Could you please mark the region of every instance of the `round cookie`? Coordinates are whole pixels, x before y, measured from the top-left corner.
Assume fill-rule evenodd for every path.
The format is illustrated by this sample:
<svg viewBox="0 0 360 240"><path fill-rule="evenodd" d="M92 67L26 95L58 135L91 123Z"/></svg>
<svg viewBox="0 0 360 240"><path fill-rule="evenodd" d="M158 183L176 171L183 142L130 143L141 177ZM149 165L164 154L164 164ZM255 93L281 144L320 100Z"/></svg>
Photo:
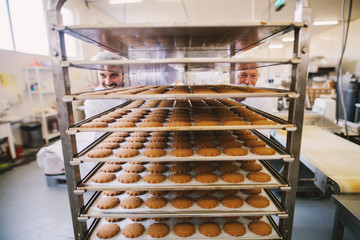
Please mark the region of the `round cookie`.
<svg viewBox="0 0 360 240"><path fill-rule="evenodd" d="M152 218L152 220L160 222L158 221L166 221L169 219L167 218Z"/></svg>
<svg viewBox="0 0 360 240"><path fill-rule="evenodd" d="M242 189L241 192L248 195L256 195L261 193L262 191L262 189Z"/></svg>
<svg viewBox="0 0 360 240"><path fill-rule="evenodd" d="M119 148L119 144L118 143L110 142L103 142L99 144L96 147L96 149L114 149Z"/></svg>
<svg viewBox="0 0 360 240"><path fill-rule="evenodd" d="M106 138L103 142L104 143L120 143L125 141L125 138L121 137L110 137Z"/></svg>
<svg viewBox="0 0 360 240"><path fill-rule="evenodd" d="M116 157L123 158L130 158L138 155L139 153L139 151L135 149L122 149L118 151L115 154Z"/></svg>
<svg viewBox="0 0 360 240"><path fill-rule="evenodd" d="M239 134L238 139L243 141L252 140L257 140L258 138L257 136L253 135L240 135Z"/></svg>
<svg viewBox="0 0 360 240"><path fill-rule="evenodd" d="M206 209L210 209L214 208L218 206L219 202L215 197L209 196L203 196L199 198L198 198L196 202L199 207Z"/></svg>
<svg viewBox="0 0 360 240"><path fill-rule="evenodd" d="M178 236L179 237L188 237L192 236L195 232L195 227L190 223L179 223L175 225L173 229L174 234Z"/></svg>
<svg viewBox="0 0 360 240"><path fill-rule="evenodd" d="M200 173L209 173L215 171L215 167L212 164L200 163L196 165L193 169L195 172Z"/></svg>
<svg viewBox="0 0 360 240"><path fill-rule="evenodd" d="M147 230L148 235L155 238L162 238L169 234L170 230L168 226L166 224L162 223L152 223Z"/></svg>
<svg viewBox="0 0 360 240"><path fill-rule="evenodd" d="M165 143L168 142L168 137L164 137L158 136L160 137L154 137L154 136L150 138L149 141L150 142L161 142Z"/></svg>
<svg viewBox="0 0 360 240"><path fill-rule="evenodd" d="M117 197L105 197L103 198L102 198L97 202L96 206L100 209L108 209L116 207L120 202L119 198Z"/></svg>
<svg viewBox="0 0 360 240"><path fill-rule="evenodd" d="M270 201L265 197L260 195L252 195L248 197L247 196L246 202L250 205L256 208L264 208L270 205Z"/></svg>
<svg viewBox="0 0 360 240"><path fill-rule="evenodd" d="M243 206L244 202L239 196L233 195L230 195L226 196L221 199L221 203L225 206L229 208L238 208L242 206Z"/></svg>
<svg viewBox="0 0 360 240"><path fill-rule="evenodd" d="M193 201L190 197L186 196L179 196L177 197L176 197L170 202L173 207L180 209L185 209L191 207L193 205Z"/></svg>
<svg viewBox="0 0 360 240"><path fill-rule="evenodd" d="M221 147L226 149L227 148L240 148L242 145L243 144L237 141L224 141L226 142L221 142L220 145Z"/></svg>
<svg viewBox="0 0 360 240"><path fill-rule="evenodd" d="M257 140L248 140L244 142L244 146L251 147L249 148L258 147L265 147L266 145L267 144L263 141Z"/></svg>
<svg viewBox="0 0 360 240"><path fill-rule="evenodd" d="M137 196L142 195L146 193L146 191L126 191L126 194L130 196Z"/></svg>
<svg viewBox="0 0 360 240"><path fill-rule="evenodd" d="M196 175L195 179L199 182L204 183L213 183L217 181L218 181L218 176L212 173L201 173L197 175Z"/></svg>
<svg viewBox="0 0 360 240"><path fill-rule="evenodd" d="M114 196L119 195L125 192L121 191L103 191L103 194L106 196Z"/></svg>
<svg viewBox="0 0 360 240"><path fill-rule="evenodd" d="M145 170L143 169L145 169L143 165L139 164L129 164L124 167L124 171L127 173L139 173L143 171Z"/></svg>
<svg viewBox="0 0 360 240"><path fill-rule="evenodd" d="M139 175L135 173L123 173L118 176L118 181L122 183L134 183L139 181L140 179L140 175Z"/></svg>
<svg viewBox="0 0 360 240"><path fill-rule="evenodd" d="M105 172L109 172L111 173L120 171L122 169L121 165L113 164L107 164L103 165L100 169L100 171Z"/></svg>
<svg viewBox="0 0 360 240"><path fill-rule="evenodd" d="M174 149L176 150L172 150L170 153L172 156L177 157L188 157L193 155L194 153L194 151L190 149Z"/></svg>
<svg viewBox="0 0 360 240"><path fill-rule="evenodd" d="M131 137L148 137L149 135L149 133L144 131L136 131L138 132L133 132L135 133L131 134Z"/></svg>
<svg viewBox="0 0 360 240"><path fill-rule="evenodd" d="M244 176L242 174L238 173L226 173L222 175L221 174L221 179L226 182L231 183L239 183L244 181Z"/></svg>
<svg viewBox="0 0 360 240"><path fill-rule="evenodd" d="M113 133L109 136L114 137L123 137L124 138L129 136L130 134L127 132L115 132Z"/></svg>
<svg viewBox="0 0 360 240"><path fill-rule="evenodd" d="M239 136L240 135L252 135L252 132L248 130L234 130L233 132L234 134Z"/></svg>
<svg viewBox="0 0 360 240"><path fill-rule="evenodd" d="M126 238L136 238L140 236L144 233L145 229L143 225L139 223L132 223L127 225L123 228L122 233Z"/></svg>
<svg viewBox="0 0 360 240"><path fill-rule="evenodd" d="M121 200L120 206L126 209L132 209L140 207L142 205L143 201L142 199L136 196L128 196Z"/></svg>
<svg viewBox="0 0 360 240"><path fill-rule="evenodd" d="M223 228L226 233L232 236L238 237L244 235L246 233L246 229L245 226L241 223L233 221L229 222L228 222L223 225Z"/></svg>
<svg viewBox="0 0 360 240"><path fill-rule="evenodd" d="M163 149L167 148L167 143L161 142L151 142L147 144L144 146L148 149Z"/></svg>
<svg viewBox="0 0 360 240"><path fill-rule="evenodd" d="M104 158L109 156L113 153L111 149L96 149L89 151L89 153L87 155L88 157L93 158Z"/></svg>
<svg viewBox="0 0 360 240"><path fill-rule="evenodd" d="M143 143L147 141L146 137L138 137L132 136L129 138L127 138L127 142L131 142L129 143L135 142L139 142Z"/></svg>
<svg viewBox="0 0 360 240"><path fill-rule="evenodd" d="M99 227L97 230L96 234L99 238L104 239L111 238L118 234L120 232L120 228L117 224L111 223L107 224L105 224Z"/></svg>
<svg viewBox="0 0 360 240"><path fill-rule="evenodd" d="M161 157L166 155L166 151L165 151L162 149L150 149L148 150L147 150L143 152L143 156L151 158L156 158Z"/></svg>
<svg viewBox="0 0 360 240"><path fill-rule="evenodd" d="M172 142L171 148L176 149L188 149L193 147L192 143L190 142L174 142L173 144Z"/></svg>
<svg viewBox="0 0 360 240"><path fill-rule="evenodd" d="M125 128L132 127L136 127L135 123L133 122L115 122L117 123L113 123L110 127L111 128Z"/></svg>
<svg viewBox="0 0 360 240"><path fill-rule="evenodd" d="M218 170L223 173L227 173L236 172L239 168L236 164L230 163L224 163L218 166Z"/></svg>
<svg viewBox="0 0 360 240"><path fill-rule="evenodd" d="M160 164L156 164L156 165L153 164L147 167L147 171L151 173L163 173L167 171L168 169L168 167L164 165Z"/></svg>
<svg viewBox="0 0 360 240"><path fill-rule="evenodd" d="M149 208L153 209L157 209L165 207L167 204L167 200L164 198L159 196L149 197L145 202L145 205Z"/></svg>
<svg viewBox="0 0 360 240"><path fill-rule="evenodd" d="M166 178L165 175L164 175L160 173L150 173L146 175L143 178L144 181L151 184L155 184L160 183L164 181L165 181Z"/></svg>
<svg viewBox="0 0 360 240"><path fill-rule="evenodd" d="M148 193L152 194L150 195L158 196L162 196L167 194L169 192L167 191L148 191Z"/></svg>
<svg viewBox="0 0 360 240"><path fill-rule="evenodd" d="M240 168L245 171L252 172L256 172L261 171L263 167L262 166L261 164L255 163L244 163L242 164L241 164Z"/></svg>
<svg viewBox="0 0 360 240"><path fill-rule="evenodd" d="M82 128L104 128L108 127L108 124L105 122L88 122L90 123L85 123L80 126Z"/></svg>
<svg viewBox="0 0 360 240"><path fill-rule="evenodd" d="M147 219L145 218L129 218L130 220L134 222L139 222L144 221Z"/></svg>
<svg viewBox="0 0 360 240"><path fill-rule="evenodd" d="M118 222L123 220L125 218L106 218L104 219L108 222Z"/></svg>
<svg viewBox="0 0 360 240"><path fill-rule="evenodd" d="M220 193L224 195L233 195L239 192L238 191L237 189L229 189L227 190L219 190L219 194Z"/></svg>
<svg viewBox="0 0 360 240"><path fill-rule="evenodd" d="M169 179L171 182L178 183L186 183L191 181L192 180L192 176L188 174L184 173L176 173L171 175L170 175Z"/></svg>
<svg viewBox="0 0 360 240"><path fill-rule="evenodd" d="M263 221L251 221L248 226L251 231L256 234L262 236L266 236L271 234L272 230L271 226L267 223Z"/></svg>
<svg viewBox="0 0 360 240"><path fill-rule="evenodd" d="M174 164L170 169L171 172L178 173L185 173L191 171L191 168L189 164L183 163L176 163L178 164Z"/></svg>
<svg viewBox="0 0 360 240"><path fill-rule="evenodd" d="M247 178L252 181L257 182L269 182L271 180L271 176L269 174L261 172L251 172L247 174Z"/></svg>
<svg viewBox="0 0 360 240"><path fill-rule="evenodd" d="M260 155L273 155L277 152L275 150L269 147L253 147L251 150L252 153Z"/></svg>
<svg viewBox="0 0 360 240"><path fill-rule="evenodd" d="M100 172L102 173L98 173L94 175L91 179L93 182L100 183L104 183L109 182L115 179L116 178L115 174L111 173L106 173Z"/></svg>
<svg viewBox="0 0 360 240"><path fill-rule="evenodd" d="M243 148L239 147L240 148L228 148L224 149L224 153L227 155L234 156L244 156L248 154L248 150L247 150Z"/></svg>
<svg viewBox="0 0 360 240"><path fill-rule="evenodd" d="M217 145L215 142L211 141L202 141L201 139L199 143L198 141L195 145L196 147L200 149L199 152L202 149L216 148L217 146Z"/></svg>
<svg viewBox="0 0 360 240"><path fill-rule="evenodd" d="M121 146L122 149L141 149L143 147L143 143L139 142L124 142L126 143L122 143Z"/></svg>
<svg viewBox="0 0 360 240"><path fill-rule="evenodd" d="M217 223L213 222L204 222L206 223L201 223L199 227L199 230L202 235L209 237L214 237L218 236L221 232L221 228L220 227Z"/></svg>
<svg viewBox="0 0 360 240"><path fill-rule="evenodd" d="M172 191L172 194L179 196L189 195L193 192L192 191L186 190L181 190L177 191Z"/></svg>
<svg viewBox="0 0 360 240"><path fill-rule="evenodd" d="M198 154L202 156L211 156L211 157L220 155L221 153L222 152L218 149L214 148L202 148L197 151L197 155Z"/></svg>

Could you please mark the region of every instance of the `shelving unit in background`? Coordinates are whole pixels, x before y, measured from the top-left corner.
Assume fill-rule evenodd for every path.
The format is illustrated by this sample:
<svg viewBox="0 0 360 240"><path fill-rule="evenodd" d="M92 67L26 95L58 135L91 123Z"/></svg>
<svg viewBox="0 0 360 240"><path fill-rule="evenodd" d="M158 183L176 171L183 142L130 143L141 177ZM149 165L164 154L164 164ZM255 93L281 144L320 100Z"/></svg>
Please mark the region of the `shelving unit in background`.
<svg viewBox="0 0 360 240"><path fill-rule="evenodd" d="M52 74L52 68L45 66L33 66L25 68L26 76L26 89L28 94L29 100L30 105L32 109L32 120L41 122L42 126L42 135L46 143L47 143L52 139L59 136L60 134L58 126L58 122L57 111L53 107L56 100Z"/></svg>

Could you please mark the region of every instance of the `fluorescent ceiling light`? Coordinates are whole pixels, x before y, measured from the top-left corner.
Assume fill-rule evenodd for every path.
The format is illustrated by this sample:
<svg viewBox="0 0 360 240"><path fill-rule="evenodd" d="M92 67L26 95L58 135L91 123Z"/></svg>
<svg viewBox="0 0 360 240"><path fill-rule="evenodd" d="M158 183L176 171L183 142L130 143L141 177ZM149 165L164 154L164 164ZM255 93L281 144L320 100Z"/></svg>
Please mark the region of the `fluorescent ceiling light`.
<svg viewBox="0 0 360 240"><path fill-rule="evenodd" d="M285 37L281 39L283 40L281 41L286 42L293 42L294 41L294 37Z"/></svg>
<svg viewBox="0 0 360 240"><path fill-rule="evenodd" d="M133 3L142 2L142 0L109 0L109 4L118 4Z"/></svg>
<svg viewBox="0 0 360 240"><path fill-rule="evenodd" d="M330 25L334 25L338 24L338 21L336 20L333 20L329 21L314 21L313 24L315 26L319 26Z"/></svg>
<svg viewBox="0 0 360 240"><path fill-rule="evenodd" d="M273 45L269 45L268 48L271 49L280 49L284 47L284 45L282 44L271 44Z"/></svg>

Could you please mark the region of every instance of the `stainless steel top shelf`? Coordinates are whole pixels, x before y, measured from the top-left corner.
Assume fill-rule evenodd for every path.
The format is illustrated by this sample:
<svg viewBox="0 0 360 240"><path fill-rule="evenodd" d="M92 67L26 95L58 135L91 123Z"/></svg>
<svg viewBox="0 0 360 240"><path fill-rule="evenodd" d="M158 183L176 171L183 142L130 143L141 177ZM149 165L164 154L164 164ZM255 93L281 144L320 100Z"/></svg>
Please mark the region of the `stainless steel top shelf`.
<svg viewBox="0 0 360 240"><path fill-rule="evenodd" d="M205 57L228 57L230 48L233 54L250 49L272 38L286 33L303 26L303 23L299 23L283 22L279 23L265 22L258 23L242 23L230 25L193 25L163 24L159 25L151 24L130 24L106 25L57 26L56 29L81 40L98 46L134 59L145 58L191 57L198 55Z"/></svg>

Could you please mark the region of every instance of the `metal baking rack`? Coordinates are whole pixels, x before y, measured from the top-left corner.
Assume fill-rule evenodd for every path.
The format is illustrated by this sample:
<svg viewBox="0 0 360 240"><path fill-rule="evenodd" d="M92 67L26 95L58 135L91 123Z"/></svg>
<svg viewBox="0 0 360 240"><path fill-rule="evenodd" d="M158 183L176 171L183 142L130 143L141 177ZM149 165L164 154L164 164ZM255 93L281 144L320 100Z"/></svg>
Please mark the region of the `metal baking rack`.
<svg viewBox="0 0 360 240"><path fill-rule="evenodd" d="M121 183L117 181L118 175L124 172L123 170L115 173L116 177L114 180L106 183L94 183L91 179L94 175L100 172L100 168L104 165L101 163L97 164L89 173L78 185L75 191L79 193L86 191L118 190L154 190L158 191L165 190L163 191L174 190L211 190L234 189L240 189L263 188L275 189L290 190L291 188L285 179L267 163L263 161L260 161L264 168L260 171L270 175L272 179L268 182L254 182L246 178L242 183L231 183L223 181L220 177L220 173L216 170L215 172L219 177L218 181L214 183L202 183L195 180L195 172L188 173L193 177L191 181L187 183L174 183L169 180L169 177L171 173L169 169L164 175L166 176L166 180L157 184L146 183L142 178L136 183ZM236 172L246 176L247 172L240 169ZM144 176L148 173L145 172L139 173L140 177Z"/></svg>
<svg viewBox="0 0 360 240"><path fill-rule="evenodd" d="M170 151L174 149L169 147L165 149L166 155L161 157L153 158L149 158L142 155L147 149L143 148L138 150L140 155L128 158L120 158L115 156L116 151L120 150L120 148L113 149L113 154L107 157L101 158L91 158L87 156L87 153L93 149L99 144L107 137L111 134L109 133L105 134L80 152L75 154L71 162L73 164L77 164L83 162L141 162L158 161L162 162L167 161L178 162L201 161L224 161L247 160L276 160L281 159L287 162L291 162L293 158L286 150L283 146L267 138L262 134L256 130L252 130L254 135L258 136L260 140L264 141L268 145L266 146L272 148L277 152L273 155L263 155L255 154L251 152L251 148L243 146L241 147L248 150L248 154L244 156L230 156L223 153L223 148L219 146L216 147L221 151L221 155L210 157L197 154L198 148L191 148L194 152L193 156L187 157L175 157L170 154Z"/></svg>
<svg viewBox="0 0 360 240"><path fill-rule="evenodd" d="M237 216L249 216L272 215L276 215L282 217L287 217L286 211L283 208L275 196L268 190L264 189L260 195L267 198L270 202L269 206L262 208L257 208L249 205L246 201L247 195L240 192L234 195L243 198L244 204L238 208L229 208L221 204L221 199L224 195L219 193L215 193L206 196L210 196L214 197L219 201L219 205L211 210L199 207L196 203L196 199L201 196L193 192L185 196L191 197L194 201L191 207L184 209L178 209L170 205L170 201L176 197L176 195L169 193L163 196L167 201L166 206L158 209L153 209L146 207L145 202L148 198L153 196L149 193L137 196L143 200L142 205L137 208L131 209L125 209L119 205L110 209L99 209L97 206L98 201L107 197L102 194L98 194L88 202L88 204L80 215L80 218L128 218L126 217L135 218L146 218L153 217L164 218L171 217L175 215L178 217L214 217ZM118 197L121 201L128 195L124 193L116 197Z"/></svg>
<svg viewBox="0 0 360 240"><path fill-rule="evenodd" d="M284 239L283 238L275 222L270 216L266 216L260 220L269 224L272 228L271 234L264 236L257 235L250 231L248 224L252 221L250 220L239 216L238 222L243 223L246 229L246 233L242 236L235 237L227 234L223 229L223 226L227 221L220 218L216 218L216 219L212 221L218 223L221 229L222 229L220 235L216 238L227 240L239 240L243 239L250 240L280 239ZM103 225L109 223L104 219L96 219L90 228L89 233L85 239L88 240L90 239L95 240L101 240L96 234L98 228ZM191 240L202 240L209 239L209 237L206 237L199 232L198 228L201 223L206 222L196 218L189 221L191 223L195 226L195 233L191 236L185 238ZM166 239L180 239L171 230L176 224L181 222L174 219L169 219L163 222L170 227L170 233L166 237ZM139 222L145 226L144 234L136 238L142 240L146 240L155 239L147 235L146 236L147 228L152 224L157 222L151 219L147 219L147 220ZM128 224L134 223L129 219L125 219L117 223L122 230ZM127 238L120 233L113 238L119 240L127 240Z"/></svg>
<svg viewBox="0 0 360 240"><path fill-rule="evenodd" d="M229 84L224 85L218 85L228 87L232 89L237 89L243 91L248 88L249 92L231 93L195 93L197 94L191 92L191 85L181 85L186 86L190 89L189 93L185 94L177 93L179 94L168 94L164 93L158 94L145 94L141 93L143 91L156 89L160 86L136 87L122 88L118 89L106 90L83 92L64 96L63 99L64 102L68 102L76 100L97 99L132 99L134 100L139 99L143 100L144 99L202 99L225 98L235 98L258 97L284 97L295 98L300 97L298 93L287 90L279 89L266 88L252 87L243 87L235 85ZM255 92L250 90L265 90L270 92ZM127 93L132 90L140 91L140 93ZM167 89L170 89L174 86L167 86ZM204 85L208 87L212 87L214 85Z"/></svg>

